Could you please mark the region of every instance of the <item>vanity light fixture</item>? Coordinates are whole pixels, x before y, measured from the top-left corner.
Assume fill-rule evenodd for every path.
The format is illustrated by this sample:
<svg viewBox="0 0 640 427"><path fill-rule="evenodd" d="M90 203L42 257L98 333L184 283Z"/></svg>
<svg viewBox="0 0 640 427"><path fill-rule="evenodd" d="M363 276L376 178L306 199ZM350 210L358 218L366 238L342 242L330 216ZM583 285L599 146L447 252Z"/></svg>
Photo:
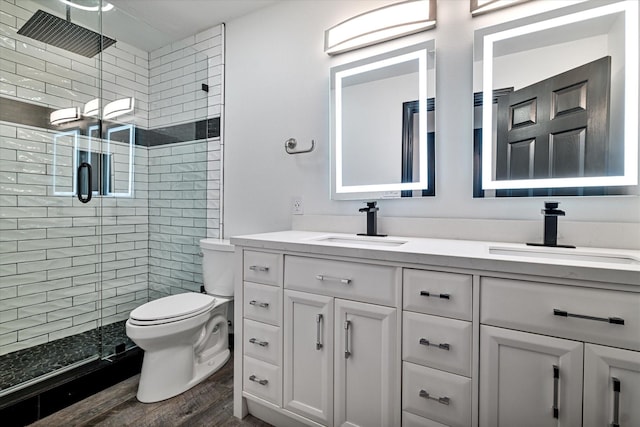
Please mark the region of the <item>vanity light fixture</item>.
<svg viewBox="0 0 640 427"><path fill-rule="evenodd" d="M111 102L105 105L103 113L103 119L112 119L119 116L133 111L134 107L134 97L128 97L126 98L122 98Z"/></svg>
<svg viewBox="0 0 640 427"><path fill-rule="evenodd" d="M96 98L87 102L84 107L83 114L85 116L97 116L99 112L99 100L100 99Z"/></svg>
<svg viewBox="0 0 640 427"><path fill-rule="evenodd" d="M530 0L470 0L470 9L472 16L475 16L490 12L499 9L526 2Z"/></svg>
<svg viewBox="0 0 640 427"><path fill-rule="evenodd" d="M367 46L434 28L436 24L436 0L410 0L375 9L353 17L336 25L325 31L325 53L332 55Z"/></svg>
<svg viewBox="0 0 640 427"><path fill-rule="evenodd" d="M88 2L80 0L58 0L61 2L69 6L79 9L87 11L96 11L100 10L104 12L111 10L114 8L113 4L106 2L102 1L102 8L99 7L100 1L98 0L93 0ZM85 4L87 3L92 4L99 4L93 6Z"/></svg>
<svg viewBox="0 0 640 427"><path fill-rule="evenodd" d="M53 111L50 115L50 124L55 125L59 125L68 122L80 119L80 109L77 107L72 107L70 108L66 108Z"/></svg>

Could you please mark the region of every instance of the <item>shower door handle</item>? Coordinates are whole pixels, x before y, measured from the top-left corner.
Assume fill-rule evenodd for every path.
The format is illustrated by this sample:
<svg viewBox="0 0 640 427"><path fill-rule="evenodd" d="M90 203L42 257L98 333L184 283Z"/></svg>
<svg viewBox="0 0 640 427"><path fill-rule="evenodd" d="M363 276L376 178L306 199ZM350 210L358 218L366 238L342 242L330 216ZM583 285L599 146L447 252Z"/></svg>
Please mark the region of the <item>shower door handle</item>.
<svg viewBox="0 0 640 427"><path fill-rule="evenodd" d="M80 164L77 170L77 180L76 184L77 188L77 196L81 203L87 203L91 200L92 194L92 168L90 163L84 162ZM82 185L85 181L82 177L82 172L83 168L87 168L87 195L85 199L82 194Z"/></svg>

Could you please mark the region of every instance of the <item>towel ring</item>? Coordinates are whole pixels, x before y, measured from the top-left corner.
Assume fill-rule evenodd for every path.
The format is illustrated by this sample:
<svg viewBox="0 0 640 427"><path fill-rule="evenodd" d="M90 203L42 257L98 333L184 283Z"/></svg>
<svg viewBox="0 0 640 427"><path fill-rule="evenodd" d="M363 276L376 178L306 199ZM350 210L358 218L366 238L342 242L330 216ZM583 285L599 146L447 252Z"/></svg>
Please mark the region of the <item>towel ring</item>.
<svg viewBox="0 0 640 427"><path fill-rule="evenodd" d="M312 138L311 142L311 146L309 149L305 150L301 150L295 151L296 145L297 147L297 142L295 138L290 138L285 141L285 149L288 154L295 154L308 153L313 151L315 147L315 142Z"/></svg>

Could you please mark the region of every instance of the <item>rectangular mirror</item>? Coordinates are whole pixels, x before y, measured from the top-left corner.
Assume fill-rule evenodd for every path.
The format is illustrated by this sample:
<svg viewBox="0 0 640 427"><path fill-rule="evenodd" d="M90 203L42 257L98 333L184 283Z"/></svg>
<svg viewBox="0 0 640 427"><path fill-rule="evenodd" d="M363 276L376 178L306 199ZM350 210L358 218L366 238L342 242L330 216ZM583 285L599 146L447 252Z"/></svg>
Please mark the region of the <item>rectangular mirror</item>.
<svg viewBox="0 0 640 427"><path fill-rule="evenodd" d="M629 188L638 184L638 3L634 1L606 2L587 2L476 31L474 42L474 133L476 158L474 162L474 196L481 197L487 193L499 196L621 194L637 191Z"/></svg>
<svg viewBox="0 0 640 427"><path fill-rule="evenodd" d="M415 197L435 195L434 149L435 141L434 117L435 111L435 40L395 50L387 53L331 68L331 157L332 173L331 194L333 200Z"/></svg>

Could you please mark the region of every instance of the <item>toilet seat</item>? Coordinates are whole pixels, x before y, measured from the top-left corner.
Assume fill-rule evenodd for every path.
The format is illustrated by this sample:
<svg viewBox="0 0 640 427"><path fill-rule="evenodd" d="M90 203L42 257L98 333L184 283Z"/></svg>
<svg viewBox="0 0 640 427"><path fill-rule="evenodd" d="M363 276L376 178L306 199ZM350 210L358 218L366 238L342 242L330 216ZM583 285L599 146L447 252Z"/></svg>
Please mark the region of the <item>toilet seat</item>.
<svg viewBox="0 0 640 427"><path fill-rule="evenodd" d="M205 294L190 292L188 293L178 294L165 297L146 303L131 312L129 320L132 324L142 326L147 326L170 323L194 317L207 312L217 305L218 301L212 296Z"/></svg>

